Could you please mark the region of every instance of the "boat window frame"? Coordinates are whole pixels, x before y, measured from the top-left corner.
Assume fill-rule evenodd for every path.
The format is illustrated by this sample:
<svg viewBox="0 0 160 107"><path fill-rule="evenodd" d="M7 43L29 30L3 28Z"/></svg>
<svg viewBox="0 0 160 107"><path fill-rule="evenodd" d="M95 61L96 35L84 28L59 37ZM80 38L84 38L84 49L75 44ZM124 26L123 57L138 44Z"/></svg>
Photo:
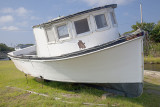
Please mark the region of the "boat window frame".
<svg viewBox="0 0 160 107"><path fill-rule="evenodd" d="M117 21L114 10L109 12L110 18L111 23L113 27L117 27L118 25ZM113 20L115 21L115 25L112 21L112 18L115 18ZM113 17L111 15L112 13Z"/></svg>
<svg viewBox="0 0 160 107"><path fill-rule="evenodd" d="M54 26L50 25L52 26L45 26L44 28L45 32L45 36L47 40L47 41L49 44L52 43L56 43L56 35L54 30ZM47 33L47 29L51 29L52 33L53 31L54 41L49 41L48 34Z"/></svg>
<svg viewBox="0 0 160 107"><path fill-rule="evenodd" d="M57 42L60 42L71 39L72 37L70 30L69 22L67 21L63 22L55 24L54 23L54 27L56 34ZM68 37L60 38L59 39L58 27L62 26L65 25L67 26L67 30L69 35Z"/></svg>
<svg viewBox="0 0 160 107"><path fill-rule="evenodd" d="M69 37L69 35L68 28L66 24L61 25L57 26L57 28L58 38L61 39ZM59 34L62 32L62 31L58 28L62 27L66 28L64 30L66 31L63 31L67 33L64 35Z"/></svg>
<svg viewBox="0 0 160 107"><path fill-rule="evenodd" d="M92 16L94 20L95 31L102 31L110 29L110 24L109 17L107 9L106 9L102 11L98 11L92 14ZM102 28L98 28L97 25L96 21L95 16L99 15L103 14L104 14L106 21L108 26Z"/></svg>
<svg viewBox="0 0 160 107"><path fill-rule="evenodd" d="M73 32L76 38L79 37L86 36L92 33L93 32L92 29L91 25L92 27L91 22L90 15L88 14L89 15L85 15L72 19ZM74 22L77 21L82 20L83 19L87 19L88 24L89 28L89 30L90 31L86 32L80 34L77 34L76 29Z"/></svg>

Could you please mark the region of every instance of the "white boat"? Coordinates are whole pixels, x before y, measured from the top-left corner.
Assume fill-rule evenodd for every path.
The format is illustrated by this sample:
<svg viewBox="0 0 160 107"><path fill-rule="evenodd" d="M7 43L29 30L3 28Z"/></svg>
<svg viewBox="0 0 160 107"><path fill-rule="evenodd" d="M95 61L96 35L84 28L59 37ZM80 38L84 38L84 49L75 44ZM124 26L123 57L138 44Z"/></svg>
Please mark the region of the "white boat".
<svg viewBox="0 0 160 107"><path fill-rule="evenodd" d="M142 94L143 88L143 65L143 40L144 32L140 30L126 36L120 36L118 30L118 24L115 15L114 10L117 6L116 4L112 4L87 10L63 17L60 17L39 25L33 26L34 36L35 34L36 45L12 52L8 54L18 69L26 74L36 77L41 77L47 80L66 82L81 83L90 83L102 85L108 84L115 89L125 92L127 96L136 97Z"/></svg>

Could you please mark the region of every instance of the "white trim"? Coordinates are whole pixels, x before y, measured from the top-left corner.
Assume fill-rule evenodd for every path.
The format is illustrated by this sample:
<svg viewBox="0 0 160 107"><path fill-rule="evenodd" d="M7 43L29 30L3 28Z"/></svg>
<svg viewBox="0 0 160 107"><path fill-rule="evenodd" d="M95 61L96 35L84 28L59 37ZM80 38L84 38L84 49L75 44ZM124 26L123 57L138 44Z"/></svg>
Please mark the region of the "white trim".
<svg viewBox="0 0 160 107"><path fill-rule="evenodd" d="M110 11L109 14L111 23L113 27L118 27L118 25L115 14L114 10L112 11ZM112 23L112 18L111 13L113 13L113 17L114 19L113 20L115 20L116 24L114 24Z"/></svg>
<svg viewBox="0 0 160 107"><path fill-rule="evenodd" d="M47 43L51 44L52 43L56 43L56 38L54 30L53 25L45 27L44 26L45 38L46 36ZM48 34L47 33L47 29L51 29L53 33L53 35L55 39L54 41L49 41Z"/></svg>
<svg viewBox="0 0 160 107"><path fill-rule="evenodd" d="M77 18L72 20L73 31L75 36L75 38L76 38L88 35L92 33L92 29L91 24L90 15L89 14L87 15L82 16L79 18L80 17ZM88 24L89 28L89 30L90 31L86 32L80 34L77 34L74 22L79 20L83 20L81 19L87 19Z"/></svg>
<svg viewBox="0 0 160 107"><path fill-rule="evenodd" d="M96 31L97 32L106 30L110 29L110 23L108 15L108 11L106 9L105 11L93 13L93 16L92 16L94 20L94 25L96 28L95 32ZM97 26L95 18L96 15L102 15L100 14L104 14L106 21L108 26L98 29Z"/></svg>
<svg viewBox="0 0 160 107"><path fill-rule="evenodd" d="M66 40L68 40L72 38L72 33L71 35L70 29L71 29L69 25L69 21L65 21L65 22L58 23L54 25L54 28L57 40L57 43L60 43ZM67 27L68 32L69 36L68 37L60 38L59 37L57 29L58 31L58 29L56 28L63 25L66 25Z"/></svg>
<svg viewBox="0 0 160 107"><path fill-rule="evenodd" d="M144 50L143 50L143 39L141 40L141 60L142 60L142 81L144 81ZM143 37L144 38L144 37Z"/></svg>

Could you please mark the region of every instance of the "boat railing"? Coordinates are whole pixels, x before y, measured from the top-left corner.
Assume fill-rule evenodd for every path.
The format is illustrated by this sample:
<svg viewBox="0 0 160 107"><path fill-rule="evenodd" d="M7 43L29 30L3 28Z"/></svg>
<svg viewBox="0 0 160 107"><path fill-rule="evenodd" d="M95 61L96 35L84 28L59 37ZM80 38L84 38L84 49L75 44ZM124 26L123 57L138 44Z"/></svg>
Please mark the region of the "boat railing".
<svg viewBox="0 0 160 107"><path fill-rule="evenodd" d="M36 54L36 45L35 45L25 48L22 49L17 51L14 51L10 53L7 53L12 56L27 56L25 55L30 56L35 56Z"/></svg>

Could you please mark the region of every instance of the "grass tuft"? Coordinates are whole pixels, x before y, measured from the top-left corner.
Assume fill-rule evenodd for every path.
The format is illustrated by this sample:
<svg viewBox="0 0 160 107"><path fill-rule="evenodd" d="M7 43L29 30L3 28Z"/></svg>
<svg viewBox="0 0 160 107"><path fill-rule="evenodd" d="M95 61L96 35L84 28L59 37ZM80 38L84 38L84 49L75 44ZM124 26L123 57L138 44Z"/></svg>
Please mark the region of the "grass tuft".
<svg viewBox="0 0 160 107"><path fill-rule="evenodd" d="M144 59L144 63L147 64L160 64L160 57L145 57Z"/></svg>

